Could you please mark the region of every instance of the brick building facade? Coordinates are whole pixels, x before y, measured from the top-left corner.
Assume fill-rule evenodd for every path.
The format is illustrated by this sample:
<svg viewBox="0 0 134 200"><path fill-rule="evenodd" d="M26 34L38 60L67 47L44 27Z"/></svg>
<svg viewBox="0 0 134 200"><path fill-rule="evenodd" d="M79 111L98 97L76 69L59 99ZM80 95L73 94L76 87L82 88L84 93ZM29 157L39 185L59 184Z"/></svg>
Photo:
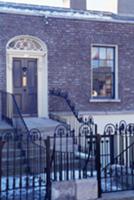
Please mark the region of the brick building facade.
<svg viewBox="0 0 134 200"><path fill-rule="evenodd" d="M12 67L9 66L8 55L8 45L18 37L22 38L23 37L39 39L46 47L45 59L47 72L41 72L41 67L39 72L46 73L47 87L42 89L41 94L42 94L44 90L48 90L46 93L52 88L61 89L68 92L71 99L75 104L78 111L82 114L91 114L95 116L96 120L100 120L102 116L106 117L110 114L114 120L122 119L131 120L134 115L134 90L133 86L134 80L134 69L133 65L134 61L134 47L133 43L134 25L134 19L122 17L108 13L83 11L70 11L65 9L31 6L12 4L0 4L0 82L1 80L0 89L12 92L10 86L12 82L8 76L12 76ZM105 98L95 98L92 96L93 78L91 51L94 46L98 48L114 48L114 70L115 76L113 80L114 95L112 97L108 96ZM49 111L54 112L61 111L65 113L66 108L60 99L49 96L45 101L45 111L39 116L48 116ZM24 52L21 54L17 54L17 58L21 57L28 58L29 56ZM13 57L15 57L15 49L14 52ZM39 84L46 84L43 82Z"/></svg>

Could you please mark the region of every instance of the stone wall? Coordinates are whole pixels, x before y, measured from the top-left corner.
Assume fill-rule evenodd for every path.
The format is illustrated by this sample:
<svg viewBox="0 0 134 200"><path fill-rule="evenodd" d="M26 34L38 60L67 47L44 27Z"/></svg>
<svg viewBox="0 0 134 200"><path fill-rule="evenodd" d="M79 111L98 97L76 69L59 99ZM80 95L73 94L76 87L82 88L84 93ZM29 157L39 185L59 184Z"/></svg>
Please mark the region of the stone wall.
<svg viewBox="0 0 134 200"><path fill-rule="evenodd" d="M97 199L98 195L97 182L96 178L89 178L91 179L86 179L74 181L68 181L56 182L52 183L52 200L93 200Z"/></svg>
<svg viewBox="0 0 134 200"><path fill-rule="evenodd" d="M98 199L101 200L133 200L134 198L134 191L124 191L120 192L116 192L104 194L103 193L102 198Z"/></svg>

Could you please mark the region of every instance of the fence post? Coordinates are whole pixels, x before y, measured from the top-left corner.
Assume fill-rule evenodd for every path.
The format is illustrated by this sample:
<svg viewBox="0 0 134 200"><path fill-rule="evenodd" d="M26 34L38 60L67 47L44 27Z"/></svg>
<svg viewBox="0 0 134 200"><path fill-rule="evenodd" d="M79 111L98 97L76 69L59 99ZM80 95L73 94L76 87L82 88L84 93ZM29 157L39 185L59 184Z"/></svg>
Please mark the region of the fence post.
<svg viewBox="0 0 134 200"><path fill-rule="evenodd" d="M5 142L0 139L0 194L2 190L2 153Z"/></svg>
<svg viewBox="0 0 134 200"><path fill-rule="evenodd" d="M51 165L50 154L51 156L50 147L50 137L48 136L46 140L46 193L45 200L51 200Z"/></svg>
<svg viewBox="0 0 134 200"><path fill-rule="evenodd" d="M110 139L109 143L110 141L110 163L113 164L114 164L114 148L115 150L114 145L114 136L116 135L110 135L109 139Z"/></svg>
<svg viewBox="0 0 134 200"><path fill-rule="evenodd" d="M97 173L98 187L98 198L102 197L101 196L101 169L100 154L100 141L101 137L98 133L96 136L96 163ZM97 130L97 125L96 128Z"/></svg>

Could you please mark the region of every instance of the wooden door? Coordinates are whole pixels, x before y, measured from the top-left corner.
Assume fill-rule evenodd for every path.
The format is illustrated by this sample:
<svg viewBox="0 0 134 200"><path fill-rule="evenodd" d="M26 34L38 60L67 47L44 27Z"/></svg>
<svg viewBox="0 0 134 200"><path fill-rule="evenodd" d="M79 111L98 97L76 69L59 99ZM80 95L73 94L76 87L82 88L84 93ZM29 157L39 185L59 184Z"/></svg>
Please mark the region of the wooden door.
<svg viewBox="0 0 134 200"><path fill-rule="evenodd" d="M16 100L20 110L24 117L25 116L37 116L37 59L16 58L15 58L13 60L13 92L15 96Z"/></svg>

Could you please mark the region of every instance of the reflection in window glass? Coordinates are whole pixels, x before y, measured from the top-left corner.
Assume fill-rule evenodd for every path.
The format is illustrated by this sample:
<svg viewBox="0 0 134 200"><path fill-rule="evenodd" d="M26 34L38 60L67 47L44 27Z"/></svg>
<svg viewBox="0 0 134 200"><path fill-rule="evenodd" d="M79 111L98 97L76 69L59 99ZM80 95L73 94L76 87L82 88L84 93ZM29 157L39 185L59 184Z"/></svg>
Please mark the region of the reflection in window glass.
<svg viewBox="0 0 134 200"><path fill-rule="evenodd" d="M92 59L95 59L93 60L98 59L99 59L99 48L93 47L92 52Z"/></svg>
<svg viewBox="0 0 134 200"><path fill-rule="evenodd" d="M92 86L93 86L92 91L92 97L95 98L113 98L115 97L115 93L114 89L115 83L114 84L115 78L115 66L114 68L115 60L115 48L113 47L106 47L94 46L92 49L92 69L93 73Z"/></svg>
<svg viewBox="0 0 134 200"><path fill-rule="evenodd" d="M113 48L107 48L107 59L113 59Z"/></svg>
<svg viewBox="0 0 134 200"><path fill-rule="evenodd" d="M99 58L102 59L106 59L106 48L99 48Z"/></svg>
<svg viewBox="0 0 134 200"><path fill-rule="evenodd" d="M107 60L100 60L99 66L102 67L107 67Z"/></svg>
<svg viewBox="0 0 134 200"><path fill-rule="evenodd" d="M111 67L112 71L113 71L114 64L113 61L109 61L108 59L107 64L108 65L106 66Z"/></svg>
<svg viewBox="0 0 134 200"><path fill-rule="evenodd" d="M92 63L93 68L97 68L99 65L99 61L97 60L93 60Z"/></svg>

